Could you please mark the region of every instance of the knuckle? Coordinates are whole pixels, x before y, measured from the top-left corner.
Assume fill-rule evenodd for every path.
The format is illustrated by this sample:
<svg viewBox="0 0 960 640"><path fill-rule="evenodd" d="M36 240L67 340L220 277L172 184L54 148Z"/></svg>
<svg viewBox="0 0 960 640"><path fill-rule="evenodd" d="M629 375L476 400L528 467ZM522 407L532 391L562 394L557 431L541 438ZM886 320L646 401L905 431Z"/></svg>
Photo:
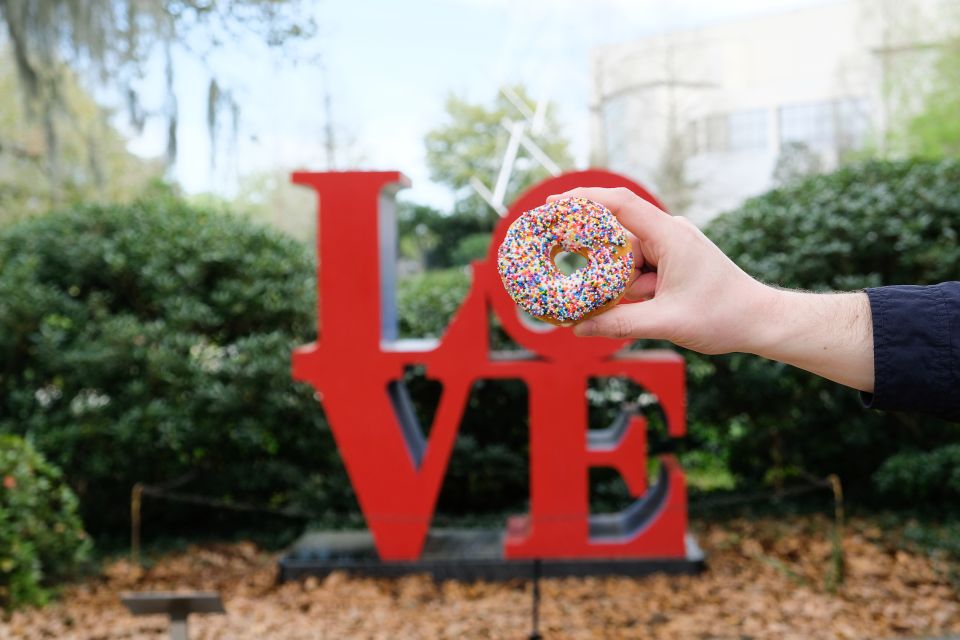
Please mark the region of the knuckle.
<svg viewBox="0 0 960 640"><path fill-rule="evenodd" d="M623 315L619 315L611 319L611 323L609 327L609 333L612 337L621 339L630 337L632 332L632 325Z"/></svg>
<svg viewBox="0 0 960 640"><path fill-rule="evenodd" d="M683 216L674 216L673 219L677 229L687 234L699 234L699 228L687 218Z"/></svg>

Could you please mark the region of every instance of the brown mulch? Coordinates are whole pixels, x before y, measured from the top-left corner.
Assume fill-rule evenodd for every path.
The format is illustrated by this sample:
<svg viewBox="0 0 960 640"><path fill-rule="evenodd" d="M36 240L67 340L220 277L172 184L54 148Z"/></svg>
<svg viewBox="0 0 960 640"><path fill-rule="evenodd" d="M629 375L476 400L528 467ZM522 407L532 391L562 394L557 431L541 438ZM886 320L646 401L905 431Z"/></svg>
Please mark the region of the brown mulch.
<svg viewBox="0 0 960 640"><path fill-rule="evenodd" d="M931 635L960 631L960 603L948 561L906 551L884 542L890 535L865 522L853 522L844 536L846 580L833 594L826 586L831 566L830 522L819 517L788 520L739 521L695 526L710 566L703 575L690 577L547 579L542 582L541 631L545 638L807 639L812 638L884 638ZM0 639L157 639L167 637L165 617L131 617L119 603L119 592L131 590L217 590L223 595L228 615L190 617L192 639L437 638L526 638L530 628L530 587L522 583L435 583L422 575L393 580L350 578L341 574L280 585L275 584L276 555L262 552L249 543L198 546L160 559L148 570L140 570L121 560L106 566L101 577L65 587L61 600L44 608L19 611L0 621Z"/></svg>

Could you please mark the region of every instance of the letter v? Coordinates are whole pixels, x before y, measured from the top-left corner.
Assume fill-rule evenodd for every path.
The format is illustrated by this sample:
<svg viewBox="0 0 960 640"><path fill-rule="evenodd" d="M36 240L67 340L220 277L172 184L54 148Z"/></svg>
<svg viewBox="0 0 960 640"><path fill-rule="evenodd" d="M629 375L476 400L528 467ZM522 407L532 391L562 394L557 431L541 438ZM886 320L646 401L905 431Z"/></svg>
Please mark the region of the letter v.
<svg viewBox="0 0 960 640"><path fill-rule="evenodd" d="M388 384L371 385L340 370L339 380L327 378L321 386L327 417L365 518L372 533L380 557L384 560L413 560L420 556L466 403L471 381L467 375L445 380L430 435L425 442L417 425L402 424L404 411L397 410L401 404L388 390ZM416 437L420 438L420 453L417 452ZM365 375L370 378L369 363ZM417 432L411 434L410 426Z"/></svg>

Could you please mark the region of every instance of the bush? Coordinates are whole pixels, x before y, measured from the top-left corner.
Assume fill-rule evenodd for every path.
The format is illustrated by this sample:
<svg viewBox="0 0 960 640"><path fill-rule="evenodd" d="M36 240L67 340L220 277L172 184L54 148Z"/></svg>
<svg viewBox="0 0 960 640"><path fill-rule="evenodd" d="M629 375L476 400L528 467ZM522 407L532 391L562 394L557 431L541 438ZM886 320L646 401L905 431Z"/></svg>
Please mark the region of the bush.
<svg viewBox="0 0 960 640"><path fill-rule="evenodd" d="M466 296L472 281L468 270L461 268L444 270L429 271L400 280L397 293L397 311L399 335L404 338L440 338Z"/></svg>
<svg viewBox="0 0 960 640"><path fill-rule="evenodd" d="M189 206L178 200L163 197L129 206L90 206L28 220L0 231L0 432L24 434L63 471L80 497L84 518L91 531L126 531L131 485L181 481L180 490L225 499L282 506L296 504L306 486L315 486L321 476L325 486L344 487L347 481L311 387L290 380L290 349L309 340L314 332L314 268L305 248L291 239L237 218ZM164 521L215 529L217 513L153 502L145 519L158 529Z"/></svg>
<svg viewBox="0 0 960 640"><path fill-rule="evenodd" d="M461 211L447 214L427 206L400 201L397 208L397 218L401 255L417 261L428 269L445 269L469 264L470 260L482 257L489 243L490 234L497 220L491 209L479 214Z"/></svg>
<svg viewBox="0 0 960 640"><path fill-rule="evenodd" d="M908 451L897 454L887 459L873 476L878 489L886 496L903 504L948 504L960 497L960 444L951 444L929 451Z"/></svg>
<svg viewBox="0 0 960 640"><path fill-rule="evenodd" d="M49 595L44 586L52 579L70 575L87 559L91 545L77 513L77 498L64 481L60 470L48 462L21 438L4 434L0 439L0 544L0 606L10 608L25 604L43 604Z"/></svg>
<svg viewBox="0 0 960 640"><path fill-rule="evenodd" d="M454 264L461 264L466 265L476 260L480 260L486 256L491 240L491 234L485 232L469 234L461 239L457 244L452 256Z"/></svg>
<svg viewBox="0 0 960 640"><path fill-rule="evenodd" d="M889 284L929 284L957 278L960 261L960 162L935 162L873 162L848 167L829 175L813 177L748 201L742 208L718 217L705 232L747 272L768 283L817 291L850 290ZM920 416L864 411L855 392L794 368L742 354L707 359L693 354L689 355L691 421L693 438L720 449L740 478L749 482L778 481L795 474L838 472L853 493L871 491L870 478L887 458L904 449L932 449L955 440L960 433L955 426Z"/></svg>

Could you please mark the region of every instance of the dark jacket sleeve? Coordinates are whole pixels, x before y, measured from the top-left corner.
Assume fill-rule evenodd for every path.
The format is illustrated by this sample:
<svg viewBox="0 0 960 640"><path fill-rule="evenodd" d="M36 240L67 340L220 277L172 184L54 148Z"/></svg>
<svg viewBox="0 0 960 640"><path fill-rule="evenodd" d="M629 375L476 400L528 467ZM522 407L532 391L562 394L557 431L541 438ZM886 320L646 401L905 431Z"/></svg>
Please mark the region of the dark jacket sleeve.
<svg viewBox="0 0 960 640"><path fill-rule="evenodd" d="M925 413L953 421L960 421L960 282L947 282L931 286L892 286L867 289L872 315L874 349L875 385L874 394L861 394L867 408Z"/></svg>

